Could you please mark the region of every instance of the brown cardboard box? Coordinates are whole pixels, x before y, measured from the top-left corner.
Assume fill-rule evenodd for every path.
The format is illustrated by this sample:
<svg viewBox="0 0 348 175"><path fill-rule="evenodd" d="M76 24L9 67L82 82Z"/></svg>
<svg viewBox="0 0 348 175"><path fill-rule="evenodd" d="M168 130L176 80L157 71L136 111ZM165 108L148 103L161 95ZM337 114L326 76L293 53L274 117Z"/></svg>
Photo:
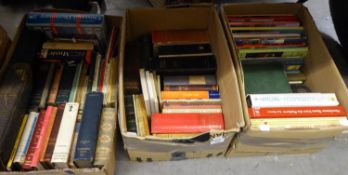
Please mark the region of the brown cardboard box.
<svg viewBox="0 0 348 175"><path fill-rule="evenodd" d="M97 168L91 168L69 169L56 169L39 171L21 172L11 172L11 174L38 174L42 175L49 174L79 174L102 175L110 175L115 173L116 153L115 154L116 148L116 139L115 137L114 139L114 143L111 149L111 153L107 164L102 168L101 169ZM4 64L1 68L0 71L0 77L1 77L6 69L8 64L10 61L14 52L19 39L22 32L25 27L25 22L26 16L24 16L17 30L16 34L7 54L6 57ZM105 18L106 20L106 24L108 28L108 31L111 31L113 26L121 26L118 28L122 29L121 24L122 26L122 17L116 16L110 16L106 15ZM8 172L0 172L0 174L8 174ZM65 10L58 10L61 12L66 12ZM71 12L70 9L68 12ZM46 11L48 10L43 10ZM115 136L116 137L117 133Z"/></svg>
<svg viewBox="0 0 348 175"><path fill-rule="evenodd" d="M176 160L219 156L224 155L231 141L237 132L245 125L242 113L242 109L238 87L238 82L224 32L216 11L213 6L202 5L193 7L181 8L150 8L128 9L125 15L122 33L121 44L121 55L119 79L119 98L120 110L119 123L125 149L127 150L131 160L144 161L171 160ZM127 135L125 109L123 80L125 75L123 69L124 59L124 51L126 42L130 41L142 35L157 30L179 30L181 29L207 29L209 33L211 42L212 49L217 59L217 77L221 96L223 103L223 111L225 123L225 130L222 132L213 132L202 134L201 140L189 139L169 139L152 136L142 137Z"/></svg>
<svg viewBox="0 0 348 175"><path fill-rule="evenodd" d="M7 33L0 25L0 67L1 67L6 56L6 54L11 42L11 40L7 34Z"/></svg>
<svg viewBox="0 0 348 175"><path fill-rule="evenodd" d="M304 152L312 150L317 150L338 135L347 132L347 127L343 127L327 130L314 130L270 131L268 132L256 131L249 130L250 122L247 110L247 106L244 88L244 80L241 65L236 50L233 38L229 29L226 15L251 15L284 14L293 14L299 17L305 29L308 39L309 49L309 53L305 60L305 67L304 72L307 78L305 84L314 91L319 92L332 92L336 94L341 104L348 110L348 95L346 87L338 71L336 66L329 53L313 20L306 7L301 4L288 4L226 4L221 6L221 18L224 25L225 32L229 41L229 45L233 56L240 84L240 90L241 98L244 110L243 111L246 123L246 127L244 130L234 142L227 155L232 156L244 151L251 153L261 152L274 153L293 153L294 144L298 145ZM272 139L274 143L283 144L278 150L264 144L271 142L267 139ZM298 139L303 139L311 141L309 145L305 143L299 144ZM259 142L263 142L262 147L250 141Z"/></svg>

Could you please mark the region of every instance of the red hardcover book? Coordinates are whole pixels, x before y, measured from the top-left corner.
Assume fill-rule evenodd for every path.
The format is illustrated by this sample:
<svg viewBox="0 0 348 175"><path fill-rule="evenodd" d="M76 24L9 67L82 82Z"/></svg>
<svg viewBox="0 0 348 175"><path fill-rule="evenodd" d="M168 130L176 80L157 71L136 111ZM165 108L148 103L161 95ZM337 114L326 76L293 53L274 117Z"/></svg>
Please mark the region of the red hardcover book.
<svg viewBox="0 0 348 175"><path fill-rule="evenodd" d="M105 70L107 65L107 61L105 58L103 61L102 59L101 65L102 63L101 68L101 69L99 81L99 91L102 92L104 80Z"/></svg>
<svg viewBox="0 0 348 175"><path fill-rule="evenodd" d="M199 133L208 132L211 130L224 130L224 119L222 113L207 113L203 114L199 113L183 114L160 114L152 114L151 125L151 134L161 134L184 133Z"/></svg>
<svg viewBox="0 0 348 175"><path fill-rule="evenodd" d="M347 114L343 106L329 106L327 107L288 107L266 108L249 108L248 111L251 119L270 118L297 118L304 117L302 118L309 117L329 117L346 116Z"/></svg>
<svg viewBox="0 0 348 175"><path fill-rule="evenodd" d="M46 135L46 131L48 127L51 114L53 108L49 108L46 110L41 110L38 119L33 135L25 160L24 165L23 163L22 169L26 171L30 170L37 169L38 165L39 165L40 153L42 151L42 147L44 142L44 139Z"/></svg>

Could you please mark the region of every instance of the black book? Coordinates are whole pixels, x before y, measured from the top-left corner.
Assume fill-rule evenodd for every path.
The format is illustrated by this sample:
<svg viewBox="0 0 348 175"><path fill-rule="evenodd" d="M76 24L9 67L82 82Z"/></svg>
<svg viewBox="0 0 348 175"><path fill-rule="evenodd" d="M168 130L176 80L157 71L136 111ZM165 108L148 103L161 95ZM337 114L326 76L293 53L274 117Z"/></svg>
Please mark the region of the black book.
<svg viewBox="0 0 348 175"><path fill-rule="evenodd" d="M137 133L136 120L135 116L135 112L133 100L133 95L126 95L125 98L125 106L126 120L127 130L128 132L132 132Z"/></svg>
<svg viewBox="0 0 348 175"><path fill-rule="evenodd" d="M29 104L29 109L35 109L39 107L39 106L45 85L46 79L47 76L49 71L50 63L44 62L39 62L39 64L34 66L33 81L33 88L31 94L31 98Z"/></svg>
<svg viewBox="0 0 348 175"><path fill-rule="evenodd" d="M71 91L75 73L77 65L77 63L75 62L70 62L72 63L66 62L64 68L62 75L62 76L58 90L56 101L56 104L59 104L68 102L69 100L70 91Z"/></svg>
<svg viewBox="0 0 348 175"><path fill-rule="evenodd" d="M158 46L157 51L157 55L160 59L163 58L167 58L186 57L195 57L208 56L212 56L213 54L209 43L204 43L206 44L195 44L175 45L162 45Z"/></svg>

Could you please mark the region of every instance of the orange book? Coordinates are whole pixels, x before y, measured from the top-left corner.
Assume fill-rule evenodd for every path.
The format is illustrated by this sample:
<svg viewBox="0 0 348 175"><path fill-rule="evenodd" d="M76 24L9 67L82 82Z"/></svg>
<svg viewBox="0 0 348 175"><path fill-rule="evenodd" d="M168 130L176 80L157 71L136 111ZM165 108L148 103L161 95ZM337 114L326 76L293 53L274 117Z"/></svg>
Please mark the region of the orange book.
<svg viewBox="0 0 348 175"><path fill-rule="evenodd" d="M49 95L47 102L49 104L54 104L56 100L57 95L59 86L60 84L60 82L62 75L64 67L64 65L63 64L59 64L58 68L56 70L53 82L52 83L52 84Z"/></svg>
<svg viewBox="0 0 348 175"><path fill-rule="evenodd" d="M272 118L297 118L304 117L302 118L317 117L329 117L346 116L347 114L343 106L326 106L324 107L285 107L263 108L249 108L248 111L251 119Z"/></svg>
<svg viewBox="0 0 348 175"><path fill-rule="evenodd" d="M50 112L50 118L46 132L46 134L44 138L42 149L42 151L40 153L40 162L43 162L44 160L44 158L48 144L49 140L52 130L56 116L58 108L57 107L49 106L47 108L47 112ZM52 109L49 109L50 108Z"/></svg>
<svg viewBox="0 0 348 175"><path fill-rule="evenodd" d="M199 43L209 43L209 36L207 31L205 30L173 30L169 31L156 31L152 32L152 42L154 45L169 44L183 44L188 43L186 44Z"/></svg>
<svg viewBox="0 0 348 175"><path fill-rule="evenodd" d="M219 92L217 91L162 91L161 94L161 99L163 100L180 99L215 99L220 98Z"/></svg>

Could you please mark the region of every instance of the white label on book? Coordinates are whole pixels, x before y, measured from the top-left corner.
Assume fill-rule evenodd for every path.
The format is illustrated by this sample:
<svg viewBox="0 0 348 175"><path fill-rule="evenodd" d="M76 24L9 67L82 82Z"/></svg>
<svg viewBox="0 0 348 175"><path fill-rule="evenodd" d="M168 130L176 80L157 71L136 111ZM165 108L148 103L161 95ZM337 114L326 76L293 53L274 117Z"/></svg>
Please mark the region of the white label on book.
<svg viewBox="0 0 348 175"><path fill-rule="evenodd" d="M260 125L259 127L260 131L268 131L266 132L270 131L270 126L268 125Z"/></svg>
<svg viewBox="0 0 348 175"><path fill-rule="evenodd" d="M292 94L253 94L249 95L251 102L253 108L258 107L302 107L323 106L335 106L339 105L339 103L335 94L333 93L294 93Z"/></svg>
<svg viewBox="0 0 348 175"><path fill-rule="evenodd" d="M74 131L76 121L78 113L79 105L78 103L66 103L64 110L62 119L58 133L56 143L52 157L51 163L67 163L68 161L69 153L72 142Z"/></svg>
<svg viewBox="0 0 348 175"><path fill-rule="evenodd" d="M219 135L221 136L217 136L211 139L210 144L213 145L211 144L216 144L221 143L225 141L225 139L223 135Z"/></svg>

